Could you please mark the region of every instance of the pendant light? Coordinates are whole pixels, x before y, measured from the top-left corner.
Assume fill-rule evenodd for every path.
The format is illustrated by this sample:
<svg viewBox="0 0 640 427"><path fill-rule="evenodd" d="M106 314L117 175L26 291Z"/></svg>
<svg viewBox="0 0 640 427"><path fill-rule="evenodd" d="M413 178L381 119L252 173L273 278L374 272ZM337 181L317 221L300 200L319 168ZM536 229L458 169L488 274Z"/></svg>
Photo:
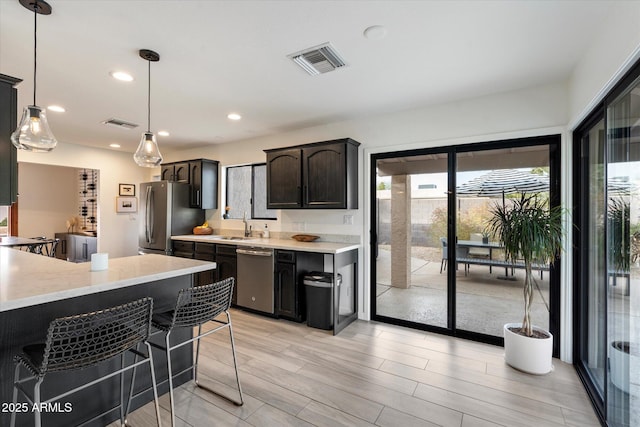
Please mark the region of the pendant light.
<svg viewBox="0 0 640 427"><path fill-rule="evenodd" d="M37 105L36 100L36 81L37 59L37 14L50 15L52 11L51 6L43 0L19 0L24 7L34 12L34 62L33 85L33 104L24 108L22 117L16 130L12 133L11 138L12 144L19 149L36 152L48 152L54 149L57 145L57 141L49 127L46 115L46 111Z"/></svg>
<svg viewBox="0 0 640 427"><path fill-rule="evenodd" d="M159 54L153 51L145 49L139 51L140 57L148 61L148 116L147 131L143 134L138 147L133 157L135 161L139 166L150 167L154 167L159 166L163 159L158 146L155 135L150 130L150 72L151 62L157 62L160 58Z"/></svg>

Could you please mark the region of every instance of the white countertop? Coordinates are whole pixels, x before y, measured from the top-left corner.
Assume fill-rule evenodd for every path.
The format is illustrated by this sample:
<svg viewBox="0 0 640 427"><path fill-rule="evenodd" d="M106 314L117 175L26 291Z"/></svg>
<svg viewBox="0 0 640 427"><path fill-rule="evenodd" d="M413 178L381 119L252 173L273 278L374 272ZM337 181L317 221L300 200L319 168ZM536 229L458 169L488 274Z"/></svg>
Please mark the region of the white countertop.
<svg viewBox="0 0 640 427"><path fill-rule="evenodd" d="M78 296L86 295L169 278L210 270L216 267L215 263L154 254L109 259L108 270L94 272L90 271L91 262L78 264L12 249L0 247L0 312Z"/></svg>
<svg viewBox="0 0 640 427"><path fill-rule="evenodd" d="M313 242L301 242L291 239L264 238L254 237L241 240L227 240L215 235L180 235L176 236L171 236L172 240L190 241L233 245L251 247L259 247L297 251L336 254L359 249L361 245L350 243L341 243L317 241Z"/></svg>

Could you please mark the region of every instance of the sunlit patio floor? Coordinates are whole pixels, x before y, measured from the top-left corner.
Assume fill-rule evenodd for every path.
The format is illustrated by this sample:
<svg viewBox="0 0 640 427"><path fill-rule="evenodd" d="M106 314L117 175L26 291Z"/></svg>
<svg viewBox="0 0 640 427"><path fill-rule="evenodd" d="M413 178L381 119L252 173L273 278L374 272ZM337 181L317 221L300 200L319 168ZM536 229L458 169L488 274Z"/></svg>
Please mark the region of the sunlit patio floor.
<svg viewBox="0 0 640 427"><path fill-rule="evenodd" d="M456 272L456 322L457 329L483 333L491 335L501 336L504 323L522 322L523 310L523 290L524 270L515 270L515 280L506 280L499 278L505 275L505 268L494 268L491 274L488 266L472 265L467 276L461 263ZM440 261L431 261L413 257L411 261L411 285L408 289L392 286L391 279L391 256L388 250L380 249L377 258L376 314L435 326L446 327L447 315L446 305L447 301L446 287L447 275L446 269L440 272ZM548 329L548 323L549 273L545 272L542 280L537 272L536 277L539 287L536 291L532 311L532 319L535 325Z"/></svg>

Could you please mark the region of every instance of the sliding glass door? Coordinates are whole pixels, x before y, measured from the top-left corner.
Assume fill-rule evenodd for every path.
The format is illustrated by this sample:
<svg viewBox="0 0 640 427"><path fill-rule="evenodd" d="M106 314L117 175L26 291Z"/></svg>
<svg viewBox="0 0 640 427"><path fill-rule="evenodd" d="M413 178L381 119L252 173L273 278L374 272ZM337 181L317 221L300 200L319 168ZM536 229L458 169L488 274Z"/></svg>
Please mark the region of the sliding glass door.
<svg viewBox="0 0 640 427"><path fill-rule="evenodd" d="M603 102L575 131L574 142L576 228L574 281L575 305L575 363L601 419L609 426L628 427L640 425L640 267L640 64L637 64L605 98Z"/></svg>
<svg viewBox="0 0 640 427"><path fill-rule="evenodd" d="M375 248L375 312L377 316L405 322L438 328L448 328L448 291L447 270L449 266L447 244L449 211L447 194L448 180L447 167L449 154L440 152L397 157L381 157L376 160L375 194L377 235L377 244Z"/></svg>
<svg viewBox="0 0 640 427"><path fill-rule="evenodd" d="M507 266L501 244L496 237L487 233L486 225L492 217L491 213L496 207L509 206L523 193L548 201L550 193L550 148L548 144L539 145L458 152L456 159L456 208L456 236L458 240L458 251L465 260L466 274L457 278L456 295L456 329L494 336L502 336L503 324L521 322L523 317L523 293L524 271L522 262ZM535 290L531 313L532 322L537 326L549 331L551 266L540 266L534 273Z"/></svg>
<svg viewBox="0 0 640 427"><path fill-rule="evenodd" d="M638 289L640 245L640 77L607 107L607 159L606 163L607 191L606 251L607 255L607 328L606 341L609 365L609 380L607 384L607 406L608 420L615 426L640 426L640 358L640 293Z"/></svg>
<svg viewBox="0 0 640 427"><path fill-rule="evenodd" d="M605 170L605 123L603 114L597 114L580 133L579 141L580 163L576 183L577 194L582 195L583 201L576 212L578 223L584 224L579 230L579 243L577 276L582 284L577 295L576 332L580 337L576 356L578 368L588 376L592 392L597 398L597 409L602 415L606 380L605 374L607 357L606 352L606 306L607 278L605 236L606 200L605 191L606 185Z"/></svg>
<svg viewBox="0 0 640 427"><path fill-rule="evenodd" d="M374 226L372 252L372 319L502 344L502 324L522 321L522 292L523 270L516 265L507 268L500 244L493 236L486 236L485 229L492 205L496 203L509 203L520 190L538 193L540 197L557 204L558 188L557 157L560 136L552 136L402 152L376 154L372 156L372 222ZM537 326L556 332L558 315L554 311L557 298L553 291L557 278L552 265L536 271L538 287L533 317ZM512 185L517 174L519 181L517 187Z"/></svg>

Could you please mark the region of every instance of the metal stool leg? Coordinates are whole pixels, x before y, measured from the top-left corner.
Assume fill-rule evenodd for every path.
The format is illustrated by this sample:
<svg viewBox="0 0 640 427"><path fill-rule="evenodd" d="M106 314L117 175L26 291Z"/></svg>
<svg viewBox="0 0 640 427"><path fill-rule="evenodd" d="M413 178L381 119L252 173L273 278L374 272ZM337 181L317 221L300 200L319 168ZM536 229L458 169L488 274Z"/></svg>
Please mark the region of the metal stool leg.
<svg viewBox="0 0 640 427"><path fill-rule="evenodd" d="M154 396L154 402L157 420L158 427L161 427L161 423L159 402L155 372L155 369L153 359L152 350L149 342L146 342L147 352L148 350L150 370L152 381L152 385Z"/></svg>
<svg viewBox="0 0 640 427"><path fill-rule="evenodd" d="M41 417L40 406L41 400L40 391L40 387L44 378L40 377L34 386L34 406L35 408L34 413L34 417L35 427L41 427Z"/></svg>
<svg viewBox="0 0 640 427"><path fill-rule="evenodd" d="M174 401L173 376L171 364L171 356L170 352L171 350L169 340L171 331L167 331L165 338L165 343L168 373L169 391L170 402L171 416L171 423L172 427L175 427L175 412Z"/></svg>
<svg viewBox="0 0 640 427"><path fill-rule="evenodd" d="M126 426L126 416L124 412L124 408L123 404L124 400L124 377L125 359L124 352L121 356L121 369L123 370L120 374L120 404L119 408L120 412L120 421L122 427ZM129 404L127 404L127 411L129 407Z"/></svg>
<svg viewBox="0 0 640 427"><path fill-rule="evenodd" d="M17 403L18 389L16 384L17 384L19 380L20 368L20 364L16 364L16 367L14 373L13 391L13 395L12 402L14 407L14 409ZM16 416L16 412L15 410L11 412L11 416L10 425L11 427L15 427Z"/></svg>
<svg viewBox="0 0 640 427"><path fill-rule="evenodd" d="M243 405L243 396L239 378L237 360L236 356L235 345L232 328L231 319L230 313L228 311L224 311L227 317L229 331L232 350L234 365L236 376L236 380L240 397L240 401L239 405Z"/></svg>
<svg viewBox="0 0 640 427"><path fill-rule="evenodd" d="M193 368L193 373L194 381L197 386L201 386L198 383L198 375L197 377L198 369L199 354L200 346L200 336L202 332L202 324L198 325L198 333L197 335L198 337L196 341L196 353L195 362Z"/></svg>

